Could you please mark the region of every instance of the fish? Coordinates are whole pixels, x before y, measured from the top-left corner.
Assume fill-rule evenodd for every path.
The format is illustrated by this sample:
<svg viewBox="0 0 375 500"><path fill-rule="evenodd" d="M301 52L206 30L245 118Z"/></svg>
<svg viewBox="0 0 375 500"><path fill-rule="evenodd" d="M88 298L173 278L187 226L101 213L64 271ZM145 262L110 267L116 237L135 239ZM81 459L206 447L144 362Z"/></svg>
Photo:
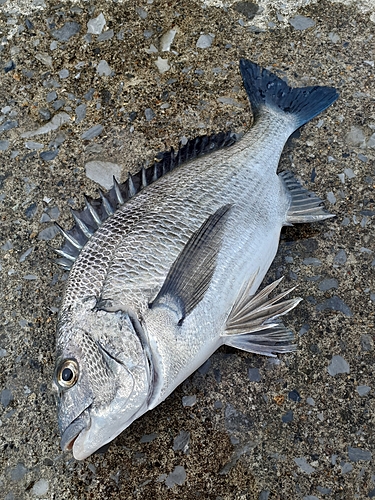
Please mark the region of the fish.
<svg viewBox="0 0 375 500"><path fill-rule="evenodd" d="M121 184L116 181L108 193L100 192L100 201L86 199L86 206L81 212L71 211L76 225L69 231L59 228L66 241L58 251L60 264L69 271L57 322L56 359L53 383L56 392L58 421L63 451L72 450L75 459L83 460L110 442L137 419L163 401L223 344L252 353L271 356L296 350L293 332L283 324L282 317L296 306L302 298L287 298L291 290L274 294L280 279L257 291L277 252L282 226L321 221L333 216L325 210L321 199L303 187L289 170L276 174L280 156L287 140L293 132L331 105L338 97L337 89L324 86L292 87L273 73L246 59L240 59L240 69L254 119L252 128L238 140L228 132L191 140L177 152L171 150Z"/></svg>

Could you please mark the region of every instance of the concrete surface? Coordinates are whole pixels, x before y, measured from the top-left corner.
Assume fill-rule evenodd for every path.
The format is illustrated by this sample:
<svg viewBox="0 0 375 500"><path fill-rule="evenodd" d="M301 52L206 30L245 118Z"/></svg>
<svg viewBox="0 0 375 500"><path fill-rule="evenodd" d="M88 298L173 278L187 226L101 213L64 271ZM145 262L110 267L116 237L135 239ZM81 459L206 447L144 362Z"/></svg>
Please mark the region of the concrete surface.
<svg viewBox="0 0 375 500"><path fill-rule="evenodd" d="M375 497L374 265L374 151L375 144L374 47L374 2L264 2L258 5L242 2L143 1L60 2L0 0L0 208L1 212L0 395L0 497L6 499L127 498L148 499L363 499ZM295 85L327 84L336 86L342 95L336 104L297 133L286 149L279 168L293 170L308 187L318 193L337 217L320 224L294 227L283 231L279 252L265 282L285 274L284 288L295 284L304 300L286 319L297 335L298 352L272 360L223 347L162 404L123 432L104 454L95 455L81 463L60 451L54 399L51 389L56 315L67 274L55 267L52 249L61 243L52 226L55 219L66 228L72 225L69 207L82 208L85 194L93 196L99 186L92 178L104 184L112 170L125 179L126 172L157 153L194 136L224 130L242 132L251 126L251 115L238 70L239 57L246 57L272 69Z"/></svg>

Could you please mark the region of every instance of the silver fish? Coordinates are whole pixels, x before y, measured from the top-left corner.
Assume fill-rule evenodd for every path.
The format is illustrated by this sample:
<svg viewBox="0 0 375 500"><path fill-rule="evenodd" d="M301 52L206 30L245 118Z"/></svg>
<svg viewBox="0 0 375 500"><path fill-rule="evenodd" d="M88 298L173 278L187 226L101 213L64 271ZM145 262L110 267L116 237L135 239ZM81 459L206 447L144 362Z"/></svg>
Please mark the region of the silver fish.
<svg viewBox="0 0 375 500"><path fill-rule="evenodd" d="M60 263L70 271L58 320L54 386L58 395L58 415L62 450L72 449L75 458L82 460L113 439L140 416L160 403L223 343L246 351L272 356L295 349L292 333L281 323L281 317L297 305L301 298L283 299L290 291L268 298L280 280L255 293L276 254L281 226L295 223L319 221L331 216L322 208L320 199L302 187L289 172L275 173L286 140L295 130L332 104L339 96L333 87L292 88L272 73L247 60L241 60L240 69L254 115L254 127L235 144L228 135L193 140L178 153L172 152L153 166L142 170L123 185L115 184L108 195L101 194L101 202L88 202L84 211L73 214L77 225L70 231L61 230L66 240L60 251ZM199 155L221 146L225 146L204 156Z"/></svg>

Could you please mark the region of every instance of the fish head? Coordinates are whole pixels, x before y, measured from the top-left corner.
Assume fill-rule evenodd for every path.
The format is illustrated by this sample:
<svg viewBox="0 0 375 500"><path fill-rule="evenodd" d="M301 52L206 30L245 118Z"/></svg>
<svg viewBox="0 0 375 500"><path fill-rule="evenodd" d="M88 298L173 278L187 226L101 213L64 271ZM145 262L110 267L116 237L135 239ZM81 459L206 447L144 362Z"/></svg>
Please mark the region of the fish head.
<svg viewBox="0 0 375 500"><path fill-rule="evenodd" d="M128 314L120 312L109 312L81 307L78 313L62 313L59 319L56 363L53 383L57 396L58 418L61 435L61 446L63 450L72 450L74 457L79 460L83 460L113 439L148 409L148 400L150 388L150 367L139 337Z"/></svg>

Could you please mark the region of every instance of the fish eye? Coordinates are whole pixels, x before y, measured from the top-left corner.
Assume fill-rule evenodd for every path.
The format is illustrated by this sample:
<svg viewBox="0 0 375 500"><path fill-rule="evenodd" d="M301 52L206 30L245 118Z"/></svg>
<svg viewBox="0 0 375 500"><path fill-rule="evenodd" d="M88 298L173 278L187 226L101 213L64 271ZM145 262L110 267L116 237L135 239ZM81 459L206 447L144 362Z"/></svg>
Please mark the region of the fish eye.
<svg viewBox="0 0 375 500"><path fill-rule="evenodd" d="M78 365L76 361L72 359L70 359L62 362L58 369L56 378L59 385L64 388L68 388L72 387L76 383L78 379L79 371Z"/></svg>

